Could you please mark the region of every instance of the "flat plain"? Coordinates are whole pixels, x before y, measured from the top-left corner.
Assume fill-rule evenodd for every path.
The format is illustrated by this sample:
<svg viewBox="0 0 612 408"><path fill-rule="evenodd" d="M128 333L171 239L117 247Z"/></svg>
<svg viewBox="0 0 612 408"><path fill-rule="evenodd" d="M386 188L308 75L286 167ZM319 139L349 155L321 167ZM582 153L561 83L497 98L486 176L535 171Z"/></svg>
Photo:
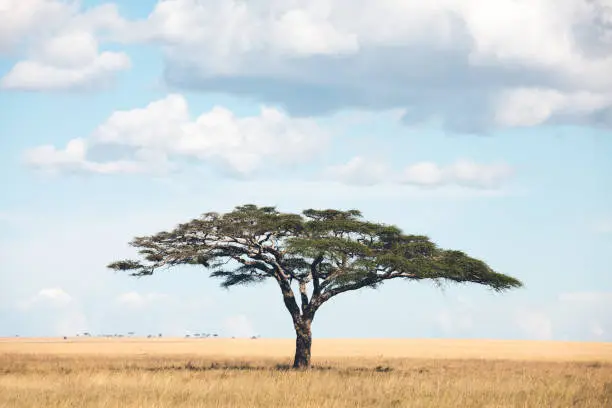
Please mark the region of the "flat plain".
<svg viewBox="0 0 612 408"><path fill-rule="evenodd" d="M313 345L313 369L297 372L289 369L294 343L289 339L81 338L66 339L44 338L0 338L0 407L325 407L612 407L612 343L549 342L545 341L368 339L315 339Z"/></svg>

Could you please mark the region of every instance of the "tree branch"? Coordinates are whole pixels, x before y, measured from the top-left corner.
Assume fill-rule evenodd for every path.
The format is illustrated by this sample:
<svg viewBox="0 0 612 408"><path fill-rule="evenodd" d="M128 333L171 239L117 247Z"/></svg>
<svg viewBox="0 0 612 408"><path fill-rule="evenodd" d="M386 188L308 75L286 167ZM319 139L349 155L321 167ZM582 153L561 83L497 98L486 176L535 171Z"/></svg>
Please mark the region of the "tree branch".
<svg viewBox="0 0 612 408"><path fill-rule="evenodd" d="M244 265L253 267L264 272L266 274L270 276L273 276L274 271L270 268L263 262L258 260L246 260L242 258L239 256L232 256L231 258L239 262Z"/></svg>
<svg viewBox="0 0 612 408"><path fill-rule="evenodd" d="M284 304L292 317L295 325L301 322L301 318L300 309L297 303L292 289L288 279L283 279L280 274L274 274L276 279L282 292Z"/></svg>
<svg viewBox="0 0 612 408"><path fill-rule="evenodd" d="M312 264L310 269L313 282L313 293L312 297L314 298L319 296L321 292L320 279L318 269L319 266L323 260L323 255L320 255L316 257Z"/></svg>
<svg viewBox="0 0 612 408"><path fill-rule="evenodd" d="M324 291L319 298L319 306L328 300L337 295L345 292L355 290L378 283L382 280L378 277L371 276L360 281L345 285L335 288Z"/></svg>
<svg viewBox="0 0 612 408"><path fill-rule="evenodd" d="M349 291L357 290L367 286L374 285L383 281L398 278L420 279L417 275L411 273L395 271L397 272L389 272L383 275L374 274L359 281L324 291L319 298L317 307L333 297L339 294Z"/></svg>

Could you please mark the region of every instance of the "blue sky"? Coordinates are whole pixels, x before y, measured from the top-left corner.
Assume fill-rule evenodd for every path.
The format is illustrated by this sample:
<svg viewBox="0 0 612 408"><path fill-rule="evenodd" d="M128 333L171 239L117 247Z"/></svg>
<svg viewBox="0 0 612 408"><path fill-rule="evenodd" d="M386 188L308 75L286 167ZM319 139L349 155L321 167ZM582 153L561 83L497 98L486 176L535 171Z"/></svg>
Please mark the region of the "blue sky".
<svg viewBox="0 0 612 408"><path fill-rule="evenodd" d="M317 0L198 1L194 0L122 1L0 0L0 242L0 336L70 335L81 332L185 335L194 332L215 332L228 336L292 337L291 321L273 284L225 291L203 270L182 268L145 279L134 279L105 269L107 262L134 254L127 244L133 236L157 232L208 211L224 211L245 203L275 205L282 211L322 208L359 208L368 219L396 224L407 232L429 235L439 246L460 249L525 282L525 288L499 295L480 287L391 282L379 288L340 296L320 310L312 331L319 337L428 337L542 339L612 341L612 281L612 6L606 1L554 0L485 2L477 0L432 2Z"/></svg>

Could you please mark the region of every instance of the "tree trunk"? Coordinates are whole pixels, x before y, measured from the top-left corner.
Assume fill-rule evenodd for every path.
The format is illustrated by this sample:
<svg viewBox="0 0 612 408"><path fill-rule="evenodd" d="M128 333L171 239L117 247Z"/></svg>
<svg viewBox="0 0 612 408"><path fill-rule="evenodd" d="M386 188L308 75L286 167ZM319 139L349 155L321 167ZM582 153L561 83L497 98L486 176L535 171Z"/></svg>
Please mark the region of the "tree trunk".
<svg viewBox="0 0 612 408"><path fill-rule="evenodd" d="M296 336L296 347L293 368L298 369L306 369L310 367L312 338L311 329L311 320L306 320L295 324Z"/></svg>

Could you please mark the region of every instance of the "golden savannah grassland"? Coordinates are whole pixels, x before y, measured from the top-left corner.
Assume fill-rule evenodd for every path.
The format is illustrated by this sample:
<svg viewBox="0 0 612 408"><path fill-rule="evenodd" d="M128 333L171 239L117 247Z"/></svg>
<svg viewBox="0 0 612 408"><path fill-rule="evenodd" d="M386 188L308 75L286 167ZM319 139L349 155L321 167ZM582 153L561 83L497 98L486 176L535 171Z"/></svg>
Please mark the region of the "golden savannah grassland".
<svg viewBox="0 0 612 408"><path fill-rule="evenodd" d="M315 339L313 343L313 369L306 371L288 370L295 342L287 339L123 339L76 338L72 339L0 339L0 407L324 407L612 407L612 343L547 342L463 340Z"/></svg>

